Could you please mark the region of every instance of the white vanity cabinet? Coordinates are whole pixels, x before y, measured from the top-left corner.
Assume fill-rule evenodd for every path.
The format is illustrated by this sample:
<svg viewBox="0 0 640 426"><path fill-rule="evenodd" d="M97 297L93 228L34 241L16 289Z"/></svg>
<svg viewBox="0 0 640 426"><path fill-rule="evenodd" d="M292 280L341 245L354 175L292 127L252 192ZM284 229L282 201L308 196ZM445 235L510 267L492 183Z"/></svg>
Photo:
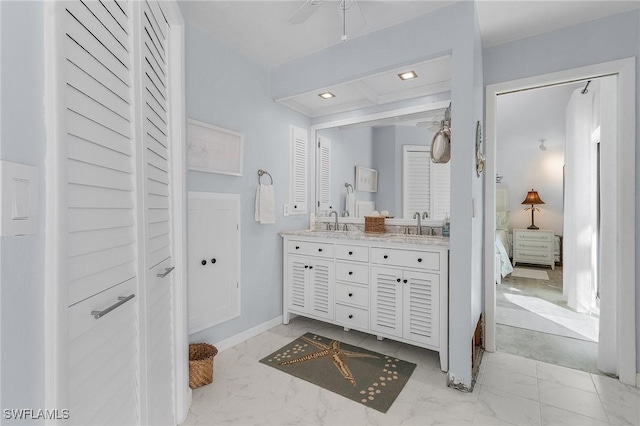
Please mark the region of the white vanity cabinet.
<svg viewBox="0 0 640 426"><path fill-rule="evenodd" d="M284 302L283 323L288 324L291 314L297 314L343 326L347 330L352 329L374 334L380 339L387 338L440 352L441 370L448 371L448 249L447 245L410 244L363 238L352 240L309 237L284 234Z"/></svg>
<svg viewBox="0 0 640 426"><path fill-rule="evenodd" d="M285 301L285 308L295 313L305 315L311 315L320 319L334 320L334 277L333 244L316 243L305 241L294 241L287 245L289 251L285 255L286 282L288 283L288 297ZM312 256L298 254L298 253L314 254Z"/></svg>

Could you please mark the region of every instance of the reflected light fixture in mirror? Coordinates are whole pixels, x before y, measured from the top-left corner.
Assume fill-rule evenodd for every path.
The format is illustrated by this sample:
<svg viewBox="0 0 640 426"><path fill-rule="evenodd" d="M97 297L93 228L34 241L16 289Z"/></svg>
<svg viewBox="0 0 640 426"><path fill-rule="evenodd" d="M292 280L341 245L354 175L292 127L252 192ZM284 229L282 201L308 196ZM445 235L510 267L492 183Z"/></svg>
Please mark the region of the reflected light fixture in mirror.
<svg viewBox="0 0 640 426"><path fill-rule="evenodd" d="M539 149L542 151L546 151L547 149L547 148L544 144L546 140L547 139L540 139L539 142L540 142Z"/></svg>
<svg viewBox="0 0 640 426"><path fill-rule="evenodd" d="M324 92L317 95L323 99L330 99L335 97L337 96L330 92Z"/></svg>
<svg viewBox="0 0 640 426"><path fill-rule="evenodd" d="M402 81L413 79L418 77L417 73L415 71L411 70L412 71L409 71L398 74L398 76Z"/></svg>

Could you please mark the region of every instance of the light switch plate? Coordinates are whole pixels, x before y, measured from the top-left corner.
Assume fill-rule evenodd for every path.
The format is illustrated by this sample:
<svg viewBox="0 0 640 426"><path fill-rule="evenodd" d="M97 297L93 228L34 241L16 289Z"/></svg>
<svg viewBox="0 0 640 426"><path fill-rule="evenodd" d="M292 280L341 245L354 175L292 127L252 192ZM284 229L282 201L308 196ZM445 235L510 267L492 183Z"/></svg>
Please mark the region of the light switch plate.
<svg viewBox="0 0 640 426"><path fill-rule="evenodd" d="M11 236L31 234L36 233L38 217L38 167L0 160L0 236Z"/></svg>

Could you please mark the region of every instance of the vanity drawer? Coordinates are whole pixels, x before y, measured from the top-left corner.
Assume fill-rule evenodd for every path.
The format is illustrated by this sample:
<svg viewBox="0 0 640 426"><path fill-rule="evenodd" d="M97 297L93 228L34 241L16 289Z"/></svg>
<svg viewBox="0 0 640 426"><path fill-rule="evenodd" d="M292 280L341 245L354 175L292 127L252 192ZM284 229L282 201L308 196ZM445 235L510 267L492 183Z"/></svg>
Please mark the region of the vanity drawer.
<svg viewBox="0 0 640 426"><path fill-rule="evenodd" d="M336 259L351 260L355 261L368 262L369 260L369 248L365 246L358 246L337 244L335 247L335 255Z"/></svg>
<svg viewBox="0 0 640 426"><path fill-rule="evenodd" d="M406 267L427 269L435 271L439 270L440 264L440 254L437 252L427 252L412 250L389 249L387 248L373 247L371 250L371 262L383 265Z"/></svg>
<svg viewBox="0 0 640 426"><path fill-rule="evenodd" d="M547 241L553 243L554 236L553 232L548 231L536 230L514 230L514 239L522 241L530 241L543 242Z"/></svg>
<svg viewBox="0 0 640 426"><path fill-rule="evenodd" d="M335 275L336 280L343 281L347 281L351 282L364 284L368 285L369 281L369 270L368 265L364 264L360 264L348 262L336 262Z"/></svg>
<svg viewBox="0 0 640 426"><path fill-rule="evenodd" d="M369 305L369 290L367 287L363 287L354 285L337 283L336 285L335 294L336 301L346 303L357 305L367 308Z"/></svg>
<svg viewBox="0 0 640 426"><path fill-rule="evenodd" d="M333 258L334 252L334 244L330 243L313 242L305 241L289 240L287 248L288 253L295 254L328 258Z"/></svg>
<svg viewBox="0 0 640 426"><path fill-rule="evenodd" d="M335 317L337 322L346 327L350 327L364 329L368 329L369 321L369 313L368 309L357 308L340 304L335 304Z"/></svg>

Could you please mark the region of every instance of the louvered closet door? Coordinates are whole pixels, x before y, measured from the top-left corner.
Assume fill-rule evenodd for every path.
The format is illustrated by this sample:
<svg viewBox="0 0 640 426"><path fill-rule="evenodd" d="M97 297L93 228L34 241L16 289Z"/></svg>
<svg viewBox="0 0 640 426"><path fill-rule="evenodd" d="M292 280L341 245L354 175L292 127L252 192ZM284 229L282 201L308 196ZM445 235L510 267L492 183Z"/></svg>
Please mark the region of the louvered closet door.
<svg viewBox="0 0 640 426"><path fill-rule="evenodd" d="M144 154L145 233L146 299L146 340L147 360L146 364L148 423L154 425L175 424L173 391L174 387L173 342L173 283L171 271L173 264L171 242L170 156L170 143L168 123L169 107L168 74L168 24L158 2L140 2L142 25L142 70L142 119Z"/></svg>
<svg viewBox="0 0 640 426"><path fill-rule="evenodd" d="M438 346L439 342L439 275L420 272L411 272L405 271L403 276L407 281L403 288L404 310L403 337L418 342Z"/></svg>
<svg viewBox="0 0 640 426"><path fill-rule="evenodd" d="M60 214L67 219L62 225L62 247L67 247L66 258L62 266L68 297L68 406L73 424L135 424L139 422L138 402L138 317L136 264L135 193L131 49L131 12L127 2L77 2L59 4L56 28L61 39L61 55L64 105L60 124L65 131L60 142L55 148L66 161L62 168L66 173L66 181L54 195L61 206Z"/></svg>
<svg viewBox="0 0 640 426"><path fill-rule="evenodd" d="M332 155L331 140L325 137L318 137L318 144L318 207L320 211L328 210L333 208L331 201L331 173ZM337 211L340 206L336 206Z"/></svg>
<svg viewBox="0 0 640 426"><path fill-rule="evenodd" d="M418 146L414 148L404 150L403 187L403 217L410 218L416 212L430 212L431 190L431 167L430 154L426 147L420 147Z"/></svg>
<svg viewBox="0 0 640 426"><path fill-rule="evenodd" d="M307 212L308 194L308 183L307 179L308 165L307 161L308 141L308 133L306 129L291 126L290 130L291 142L291 188L292 214L302 214Z"/></svg>
<svg viewBox="0 0 640 426"><path fill-rule="evenodd" d="M372 267L371 274L372 289L371 294L371 329L383 333L395 336L402 337L402 291L403 287L402 278L403 278L402 271L397 269Z"/></svg>

